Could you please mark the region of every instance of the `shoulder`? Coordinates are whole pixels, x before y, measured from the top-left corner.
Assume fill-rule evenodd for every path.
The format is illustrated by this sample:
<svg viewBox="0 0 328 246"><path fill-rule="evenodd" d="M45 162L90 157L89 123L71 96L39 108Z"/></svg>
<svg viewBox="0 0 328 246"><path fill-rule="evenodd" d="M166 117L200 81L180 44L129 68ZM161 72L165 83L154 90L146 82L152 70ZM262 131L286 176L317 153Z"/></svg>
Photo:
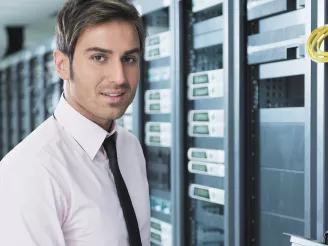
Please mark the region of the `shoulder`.
<svg viewBox="0 0 328 246"><path fill-rule="evenodd" d="M61 137L61 131L58 127L53 119L49 118L37 128L13 149L1 160L0 165L0 172L9 172L9 170L27 170L35 168L39 165L42 165L51 161L55 161L55 158L51 154L49 150L53 149L58 148Z"/></svg>
<svg viewBox="0 0 328 246"><path fill-rule="evenodd" d="M17 199L22 199L21 202L27 201L31 195L37 193L41 196L43 196L47 193L51 193L56 192L57 194L62 193L65 184L55 175L53 170L49 169L49 166L53 165L56 161L55 159L50 159L48 155L43 149L34 155L29 157L25 160L23 156L19 158L17 155L13 155L3 160L0 164L0 193L4 196L6 194L10 196L10 192L14 193Z"/></svg>
<svg viewBox="0 0 328 246"><path fill-rule="evenodd" d="M68 185L61 167L60 158L53 153L61 152L63 138L61 137L62 133L55 123L48 119L36 129L2 159L0 163L0 192L2 189L11 190L17 190L18 193L35 191L41 194L57 192L68 192Z"/></svg>

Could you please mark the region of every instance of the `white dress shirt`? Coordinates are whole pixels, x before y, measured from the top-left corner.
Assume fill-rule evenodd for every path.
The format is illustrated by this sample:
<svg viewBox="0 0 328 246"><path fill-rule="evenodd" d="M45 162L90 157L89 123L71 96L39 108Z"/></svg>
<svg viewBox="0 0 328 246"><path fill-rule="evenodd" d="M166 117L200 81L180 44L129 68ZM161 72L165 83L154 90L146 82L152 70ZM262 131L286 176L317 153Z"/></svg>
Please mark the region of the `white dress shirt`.
<svg viewBox="0 0 328 246"><path fill-rule="evenodd" d="M7 246L128 246L128 237L124 217L116 191L114 179L109 168L108 159L102 145L105 138L117 131L117 153L119 166L129 192L137 217L143 246L150 246L150 203L145 161L140 144L136 137L116 124L109 133L83 116L71 107L62 96L53 116L49 118L9 153L4 158L0 163L0 245Z"/></svg>

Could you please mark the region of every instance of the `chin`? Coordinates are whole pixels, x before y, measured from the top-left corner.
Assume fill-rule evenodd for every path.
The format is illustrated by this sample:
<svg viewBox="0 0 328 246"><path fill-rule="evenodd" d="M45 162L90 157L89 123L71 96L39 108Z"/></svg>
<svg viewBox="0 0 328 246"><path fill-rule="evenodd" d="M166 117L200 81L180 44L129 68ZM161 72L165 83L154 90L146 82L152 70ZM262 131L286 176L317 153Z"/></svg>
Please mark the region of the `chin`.
<svg viewBox="0 0 328 246"><path fill-rule="evenodd" d="M110 117L106 117L111 120L116 120L120 118L124 115L125 111L126 110L123 111L112 113L109 115L108 116Z"/></svg>

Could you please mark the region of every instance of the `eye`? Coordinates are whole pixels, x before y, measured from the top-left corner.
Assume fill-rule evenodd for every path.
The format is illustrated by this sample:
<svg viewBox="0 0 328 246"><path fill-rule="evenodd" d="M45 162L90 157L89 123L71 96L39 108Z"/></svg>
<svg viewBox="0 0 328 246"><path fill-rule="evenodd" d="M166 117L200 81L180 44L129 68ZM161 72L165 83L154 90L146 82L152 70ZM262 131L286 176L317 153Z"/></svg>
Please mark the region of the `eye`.
<svg viewBox="0 0 328 246"><path fill-rule="evenodd" d="M98 62L103 62L107 59L103 56L101 55L95 55L97 56L93 56L92 59Z"/></svg>
<svg viewBox="0 0 328 246"><path fill-rule="evenodd" d="M124 57L122 60L123 62L128 63L135 63L136 61L137 60L133 57Z"/></svg>

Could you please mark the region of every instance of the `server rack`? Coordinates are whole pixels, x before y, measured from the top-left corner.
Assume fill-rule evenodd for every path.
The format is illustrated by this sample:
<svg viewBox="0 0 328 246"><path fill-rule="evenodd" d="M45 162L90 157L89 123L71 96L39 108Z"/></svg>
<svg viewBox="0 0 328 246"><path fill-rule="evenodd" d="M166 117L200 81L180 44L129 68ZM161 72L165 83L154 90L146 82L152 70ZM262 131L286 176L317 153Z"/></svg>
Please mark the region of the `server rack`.
<svg viewBox="0 0 328 246"><path fill-rule="evenodd" d="M200 1L194 1L189 14L188 33L188 65L186 86L187 94L187 114L188 129L186 135L188 162L185 169L188 188L187 208L189 221L187 245L212 245L223 246L225 235L225 180L225 170L224 121L225 111L224 88L223 45L224 35L223 31L226 27L224 24L223 1L212 1L212 4L203 6Z"/></svg>
<svg viewBox="0 0 328 246"><path fill-rule="evenodd" d="M166 187L171 186L170 196L165 196L169 199L151 199L151 207L160 211L164 200L164 208L168 207L166 202L171 198L171 217L166 219L156 212L152 212L153 221L159 219L166 222L171 222L172 232L172 241L174 246L187 245L205 245L210 242L214 245L222 244L229 245L242 245L242 232L240 224L241 214L239 203L241 199L239 190L242 185L240 169L240 148L239 144L240 136L240 104L241 96L240 75L232 76L230 75L241 70L240 47L240 37L234 38L241 30L241 16L234 15L234 10L241 8L243 1L227 1L224 6L222 1L161 1L157 4L144 1L133 1L144 17L146 26L159 9L168 7L169 23L171 39L171 57L167 61L168 67L162 65L165 59L147 61L142 70L143 76L139 89L139 95L134 102L135 107L133 116L135 132L143 144L147 139L147 135L143 131L149 132L150 129L172 133L170 153L170 169L163 169L165 173L170 170L170 178ZM212 58L214 65L222 68L225 62L225 69L220 75L226 79L221 79L221 88L215 92L222 94L221 98L205 99L197 100L197 105L195 109L227 109L213 112L215 117L221 117L221 122L218 118L214 120L215 125L221 125L220 132L224 131L226 138L210 137L188 137L188 111L194 107L187 108L194 103L187 103L188 93L188 79L191 57L187 44L192 45L192 32L186 31L186 23L190 24L193 20L193 9L199 14L199 23L191 23L196 25L196 47L191 47L200 53L205 49L204 54L199 54L201 59L206 62L207 56ZM215 215L217 208L208 208L208 213L201 211L202 207L198 209L193 206L190 212L188 190L190 180L195 177L207 182L202 174L188 173L188 149L193 145L217 149L220 153L228 149L226 157L230 164L223 173L226 178L217 178L209 176L212 182L218 182L230 191L224 195L224 199L231 204L231 208L226 207L226 212L223 216ZM170 111L166 111L167 116L160 114L156 116L141 114L137 114L137 110L148 104L147 100L152 93L154 97L166 97L169 93L173 104ZM155 176L155 184L152 184L152 169L156 169L154 163L162 163L163 155L159 152L154 152L153 156L147 154L149 147L145 146L146 157L148 164L151 190L161 179ZM226 234L216 241L210 238L202 238L202 232L211 234L210 230L214 228L212 236L221 229L219 224L226 225ZM191 221L196 221L201 220L204 224L205 230L191 231L188 225ZM217 59L210 49L206 55L206 46L218 50L226 49L227 51ZM147 124L146 128L135 126L139 122L147 122L150 118L153 122ZM210 19L207 23L203 16L207 10ZM206 163L222 167L222 163ZM155 190L156 193L164 197L165 193ZM168 79L167 73L171 83L166 85L164 80ZM155 172L159 174L164 172L158 168ZM217 162L219 157L215 156L213 162ZM145 105L141 106L142 102L145 95ZM169 106L164 104L164 110L169 109ZM191 143L191 139L196 140L197 144ZM154 88L153 93L145 92ZM236 125L230 123L234 121L239 121ZM227 14L222 16L223 8ZM171 90L157 91L164 88ZM196 166L191 162L190 167ZM161 120L165 124L158 124ZM210 211L214 214L212 219ZM218 188L215 183L213 188ZM162 29L165 33L168 29ZM204 219L202 215L208 215ZM155 228L158 224L152 224ZM154 38L151 34L149 38ZM154 80L150 84L149 80ZM222 113L224 121L222 123ZM230 229L234 233L229 233ZM166 240L162 245L166 245ZM234 225L238 225L237 229Z"/></svg>
<svg viewBox="0 0 328 246"><path fill-rule="evenodd" d="M15 140L16 136L15 131L18 128L14 128L16 127L16 121L15 108L14 106L16 97L14 98L15 91L16 87L16 73L15 64L11 64L11 66L6 69L7 77L7 83L8 102L7 106L8 114L9 116L7 120L9 128L9 140L8 145L9 149L13 149L12 148L15 144Z"/></svg>
<svg viewBox="0 0 328 246"><path fill-rule="evenodd" d="M144 61L142 68L142 73L143 77L141 90L143 99L143 127L142 131L145 156L147 160L147 171L150 189L151 217L151 239L152 245L172 245L171 200L171 181L170 177L172 134L172 123L171 119L172 107L172 91L170 83L170 67L171 45L170 41L172 36L169 22L170 6L152 11L142 16L145 24L148 35L145 46Z"/></svg>
<svg viewBox="0 0 328 246"><path fill-rule="evenodd" d="M10 128L9 129L10 138L9 147L11 149L18 143L19 139L19 123L20 117L18 107L18 100L19 102L18 94L18 90L19 84L17 75L18 71L18 62L19 61L15 60L13 66L10 67L8 71L9 71L9 78L7 82L9 87L8 91L9 97L9 115L10 113L9 124Z"/></svg>
<svg viewBox="0 0 328 246"><path fill-rule="evenodd" d="M316 125L315 99L316 95L316 76L313 65L305 56L305 46L306 38L315 25L316 1L299 1L278 0L274 1L247 1L247 84L249 95L246 102L249 119L246 139L248 167L247 172L247 179L248 191L246 199L248 219L246 238L247 245L289 245L288 238L282 234L287 232L314 238L315 234L315 225L314 220L316 215L315 196L315 183L316 157L315 153Z"/></svg>
<svg viewBox="0 0 328 246"><path fill-rule="evenodd" d="M7 82L7 69L8 65L6 63L2 63L1 66L1 103L2 119L1 117L2 125L2 156L6 154L9 149L8 142L9 144L9 134L8 123L9 115L8 110L7 87L8 83Z"/></svg>
<svg viewBox="0 0 328 246"><path fill-rule="evenodd" d="M185 53L185 68L186 112L188 129L184 133L186 144L186 160L185 165L187 202L186 227L187 245L245 245L242 237L243 229L242 220L243 214L242 195L243 191L242 160L242 145L239 141L243 139L243 124L241 120L242 111L240 107L242 100L243 61L241 58L243 50L242 44L243 40L243 1L189 1L189 5L185 6L186 13L184 38L187 43Z"/></svg>
<svg viewBox="0 0 328 246"><path fill-rule="evenodd" d="M32 130L32 126L30 116L32 114L31 103L31 90L30 85L31 71L32 73L31 68L29 60L30 60L32 56L32 52L30 51L26 51L22 57L22 62L21 60L22 66L22 81L25 81L22 83L23 87L24 88L21 88L20 92L24 98L24 99L21 103L21 110L22 120L21 124L22 128L21 136L21 140L25 139Z"/></svg>
<svg viewBox="0 0 328 246"><path fill-rule="evenodd" d="M222 1L161 1L157 4L144 1L133 1L143 16L147 25L159 9L168 8L169 27L171 38L171 55L167 62L168 66L162 65L166 59L147 61L142 70L143 76L133 108L134 132L143 144L148 138L144 131L149 132L149 129L172 132L170 152L170 169L164 169L164 172L171 171L166 188L171 185L170 195L166 195L167 199L151 199L151 207L160 211L162 207L167 208L167 202L171 202L171 216L166 218L156 212L152 212L153 222L159 219L166 222L165 227L171 222L172 240L174 246L187 245L206 245L209 239L213 245L223 244L228 245L242 245L240 225L241 216L239 190L242 183L240 176L240 148L239 143L240 137L240 113L239 102L241 98L239 76L229 75L241 71L240 47L239 36L235 40L234 36L240 32L241 17L233 14L235 10L241 8L243 1L227 1L224 6ZM218 67L225 63L224 79L224 88L219 89L219 93L224 94L221 99L202 99L195 103L205 110L211 108L215 110L226 107L224 111L214 112L225 119L224 125L217 119L213 120L219 122L226 138L222 139L213 137L187 137L188 109L187 105L188 91L189 60L190 54L186 43L190 42L191 32L185 32L187 22L189 24L193 14L192 5L199 16L200 25L196 25L196 51L202 52L201 46L228 50L218 59L214 58L215 54L207 54L203 52L201 59L206 60L208 55ZM225 172L226 179L218 177L219 182L229 190L225 195L224 199L231 204L231 208L226 207L226 213L222 216L217 215L211 218L209 213L218 211L208 209L207 218L200 218L201 206L197 211L196 216L188 207L191 199L188 195L190 177L195 177L202 179L202 174L188 173L188 141L193 138L203 146L220 150L218 145L222 144L220 154L224 148L227 152L226 158L230 163ZM138 109L148 105L147 98L153 93L145 92L149 89L154 89L154 97L165 97L170 92L172 101L171 110L157 116L137 113ZM190 221L194 221L198 219L205 223L205 234L214 228L213 236L220 229L218 224L225 224L227 233L216 240L201 237L202 230L191 231L188 225ZM153 170L159 175L163 170L156 169L154 163L162 163L163 155L158 151L152 156L147 153L150 148L145 145L145 152L148 165L151 191L154 186L151 175ZM146 128L136 124L149 121L150 118L153 122L148 124ZM210 21L201 20L207 9ZM159 189L150 194L159 194L162 198L165 194ZM216 18L217 13L212 9L221 9L221 18ZM162 180L155 175L155 185ZM152 231L156 230L157 224L152 223ZM235 120L239 122L235 125L230 124ZM164 88L171 90L163 91L157 91ZM223 8L227 14L222 16ZM165 110L171 108L166 104ZM145 106L142 99L145 95ZM166 246L167 240L161 244ZM170 79L166 86L165 80ZM218 156L216 156L214 162L217 162ZM165 33L168 29L162 29ZM235 208L235 202L239 203ZM216 45L220 47L210 47ZM159 125L161 121L165 123ZM229 233L230 229L234 233ZM238 189L235 193L234 188ZM216 183L213 188L217 187ZM238 225L237 229L234 225Z"/></svg>
<svg viewBox="0 0 328 246"><path fill-rule="evenodd" d="M17 132L17 143L21 141L26 135L27 134L26 125L26 116L27 116L24 108L27 102L26 98L27 96L25 92L24 94L24 90L26 87L26 82L28 78L27 73L26 75L27 71L25 68L25 63L21 59L17 65L17 85L18 83L17 90L18 99L17 101L18 103L16 111L18 112L18 126L16 130Z"/></svg>
<svg viewBox="0 0 328 246"><path fill-rule="evenodd" d="M30 85L31 95L31 108L32 114L30 120L31 120L32 130L36 129L41 123L42 121L41 115L42 109L41 101L42 89L42 85L41 83L43 75L42 66L42 61L40 55L44 54L41 48L38 56L33 57L30 61L31 73Z"/></svg>

